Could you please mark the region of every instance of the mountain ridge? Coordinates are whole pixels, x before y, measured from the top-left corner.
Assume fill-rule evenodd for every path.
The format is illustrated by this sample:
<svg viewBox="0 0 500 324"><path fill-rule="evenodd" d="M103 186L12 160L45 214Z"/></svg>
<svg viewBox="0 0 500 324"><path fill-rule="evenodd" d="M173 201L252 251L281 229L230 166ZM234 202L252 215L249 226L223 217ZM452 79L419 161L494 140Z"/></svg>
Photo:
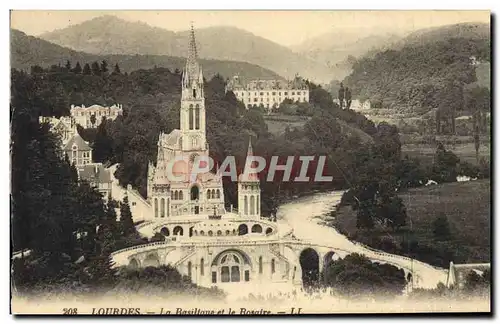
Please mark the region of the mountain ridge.
<svg viewBox="0 0 500 324"><path fill-rule="evenodd" d="M21 31L15 29L11 29L10 42L10 49L11 55L10 60L12 68L24 70L29 70L31 66L38 65L45 67L49 67L52 65L64 65L68 59L74 65L78 61L82 65L96 61L106 60L111 67L118 63L122 72L129 72L135 70L152 68L156 66L168 68L172 70L178 69L182 70L185 64L185 57L180 57L161 55L102 55L83 52L64 47L44 40L37 37L28 35ZM211 77L218 73L227 78L231 78L235 73L248 78L256 78L283 79L283 77L272 71L256 65L245 62L216 60L210 60L200 59L206 77Z"/></svg>
<svg viewBox="0 0 500 324"><path fill-rule="evenodd" d="M188 30L176 32L142 23L127 21L114 16L105 15L89 20L82 23L40 35L40 38L65 47L94 54L135 54L181 56L181 53L185 53L188 43ZM297 73L306 78L322 81L331 79L333 71L325 64L310 59L284 46L245 30L231 26L212 26L214 27L196 29L196 40L200 47L199 52L200 58L239 61L258 65L273 71L287 78L291 78Z"/></svg>

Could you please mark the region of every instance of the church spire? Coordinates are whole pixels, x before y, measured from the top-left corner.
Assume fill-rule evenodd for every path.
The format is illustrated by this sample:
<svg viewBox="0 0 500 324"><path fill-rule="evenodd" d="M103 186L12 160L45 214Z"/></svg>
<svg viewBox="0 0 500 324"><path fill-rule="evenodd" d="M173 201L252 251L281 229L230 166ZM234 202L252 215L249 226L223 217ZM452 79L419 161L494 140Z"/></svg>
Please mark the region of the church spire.
<svg viewBox="0 0 500 324"><path fill-rule="evenodd" d="M191 28L189 38L189 43L187 60L186 65L186 71L189 80L197 80L201 72L200 67L198 63L198 55L194 30L193 24L191 22Z"/></svg>
<svg viewBox="0 0 500 324"><path fill-rule="evenodd" d="M243 173L244 174L246 178L244 179L247 181L259 181L258 174L255 172L250 170L255 170L257 165L255 160L252 160L250 167L250 168L247 169L247 163L246 161L245 164L245 169ZM253 159L253 149L251 140L250 136L247 152L247 161L251 156Z"/></svg>

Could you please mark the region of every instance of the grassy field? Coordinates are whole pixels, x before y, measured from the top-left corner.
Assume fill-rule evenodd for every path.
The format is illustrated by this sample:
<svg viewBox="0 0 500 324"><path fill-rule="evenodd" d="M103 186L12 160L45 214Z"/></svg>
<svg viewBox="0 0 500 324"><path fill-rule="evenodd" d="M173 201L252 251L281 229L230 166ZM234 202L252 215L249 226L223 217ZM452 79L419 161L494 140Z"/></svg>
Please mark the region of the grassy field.
<svg viewBox="0 0 500 324"><path fill-rule="evenodd" d="M430 246L437 246L438 244L433 235L432 223L439 215L443 214L447 216L452 234L452 241L447 242L447 246L454 251L454 262L458 263L469 262L490 262L490 231L491 221L490 180L479 180L477 181L449 183L419 188L415 188L400 194L407 210L408 222L411 227L412 236L420 242ZM335 214L335 219L332 224L342 232L350 237L359 237L356 226L356 213L348 206L339 209ZM400 244L403 238L403 233L388 233L391 237L396 238ZM387 235L387 231L380 231L375 233L381 236Z"/></svg>
<svg viewBox="0 0 500 324"><path fill-rule="evenodd" d="M291 129L295 127L299 128L304 126L308 119L308 117L296 116L282 115L273 114L269 115L264 115L264 119L268 127L269 132L273 134L278 135L283 134L287 126Z"/></svg>
<svg viewBox="0 0 500 324"><path fill-rule="evenodd" d="M421 159L424 163L432 163L436 150L436 144L403 144L402 147L402 154L405 155L405 154L411 157L417 157ZM466 144L445 145L446 149L451 151L456 154L461 161L465 161L477 165L476 156L474 143L464 143ZM490 143L485 143L481 145L480 144L479 153L480 158L483 157L490 161Z"/></svg>

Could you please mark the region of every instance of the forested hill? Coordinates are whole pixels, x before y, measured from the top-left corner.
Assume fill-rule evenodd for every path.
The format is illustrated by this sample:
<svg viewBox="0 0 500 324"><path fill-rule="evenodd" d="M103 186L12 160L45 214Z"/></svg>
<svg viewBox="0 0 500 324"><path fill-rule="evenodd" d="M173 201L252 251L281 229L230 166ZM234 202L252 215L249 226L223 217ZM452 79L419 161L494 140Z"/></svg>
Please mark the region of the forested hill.
<svg viewBox="0 0 500 324"><path fill-rule="evenodd" d="M96 61L100 62L106 60L110 66L118 63L122 72L128 72L141 69L148 69L156 67L154 66L167 68L173 71L176 69L182 70L185 64L185 57L161 55L100 55L77 51L48 42L39 38L27 35L19 30L11 29L10 47L11 45L11 68L28 71L31 66L38 65L44 67L49 67L52 65L59 65L63 66L68 60L75 64L79 61L83 67L84 63ZM213 77L217 73L227 78L231 77L237 74L246 78L283 78L274 72L257 65L249 63L236 61L210 60L200 60L204 70L204 75L209 78Z"/></svg>
<svg viewBox="0 0 500 324"><path fill-rule="evenodd" d="M451 82L462 87L467 84L476 82L476 67L473 63L472 56L476 59L479 64L490 61L490 41L489 24L459 24L426 30L409 35L397 47L378 53L374 56L361 58L354 63L352 72L344 81L345 85L352 89L353 96L362 99L368 99L373 103L379 103L385 108L406 108L424 113L439 106L439 98L445 95L445 86Z"/></svg>

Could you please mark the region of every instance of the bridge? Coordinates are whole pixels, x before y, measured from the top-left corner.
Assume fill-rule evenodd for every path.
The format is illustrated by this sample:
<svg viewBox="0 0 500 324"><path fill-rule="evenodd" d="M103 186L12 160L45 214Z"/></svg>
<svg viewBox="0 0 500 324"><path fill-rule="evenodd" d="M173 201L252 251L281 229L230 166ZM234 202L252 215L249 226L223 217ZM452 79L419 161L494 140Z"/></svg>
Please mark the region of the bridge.
<svg viewBox="0 0 500 324"><path fill-rule="evenodd" d="M169 238L164 241L145 244L126 248L112 253L112 257L117 266L128 266L133 268L169 264L175 267L182 273L188 276L190 271L182 264L195 255L197 250L214 250L214 256L228 250L237 250L248 256L251 263L257 264L258 254L252 251L259 251L266 248L271 247L266 256L276 258L283 266L283 274L279 279L288 280L297 285L301 285L304 271L314 273L318 276L329 262L338 258L343 258L347 255L353 253L363 254L374 262L391 264L403 270L406 278L411 272L414 288L435 288L438 282L445 283L447 274L445 270L407 257L392 254L377 250L355 243L358 248L354 250L335 247L287 237L279 239L273 238L251 238L241 239L245 236L238 236L233 239L210 241L179 240L175 237ZM204 266L195 264L193 259L193 266L202 267ZM253 271L257 271L254 266Z"/></svg>

